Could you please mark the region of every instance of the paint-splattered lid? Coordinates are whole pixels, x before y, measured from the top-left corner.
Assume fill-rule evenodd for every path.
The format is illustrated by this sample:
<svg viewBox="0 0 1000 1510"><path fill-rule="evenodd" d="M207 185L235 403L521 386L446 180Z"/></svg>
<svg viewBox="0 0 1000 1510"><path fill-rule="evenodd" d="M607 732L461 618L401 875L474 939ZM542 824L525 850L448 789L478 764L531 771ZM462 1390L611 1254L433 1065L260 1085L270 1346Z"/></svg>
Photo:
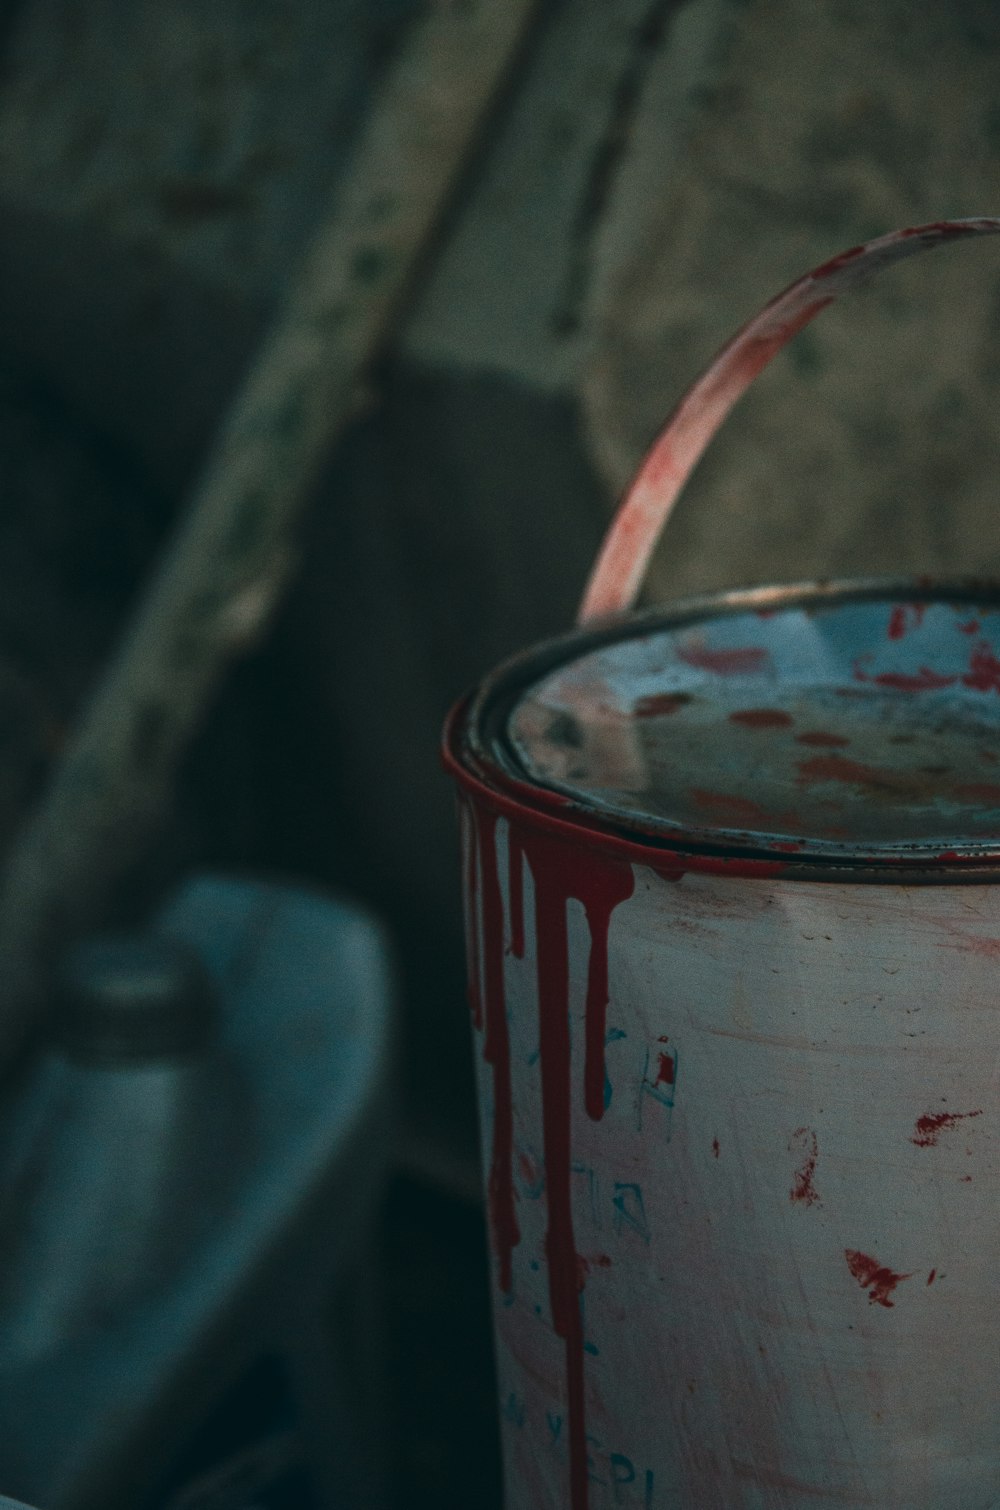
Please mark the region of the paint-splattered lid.
<svg viewBox="0 0 1000 1510"><path fill-rule="evenodd" d="M545 651L507 712L500 740L508 769L630 831L683 844L807 857L947 859L1000 854L1000 596L983 590L944 593L879 588L803 590L719 600L714 609L634 620Z"/></svg>

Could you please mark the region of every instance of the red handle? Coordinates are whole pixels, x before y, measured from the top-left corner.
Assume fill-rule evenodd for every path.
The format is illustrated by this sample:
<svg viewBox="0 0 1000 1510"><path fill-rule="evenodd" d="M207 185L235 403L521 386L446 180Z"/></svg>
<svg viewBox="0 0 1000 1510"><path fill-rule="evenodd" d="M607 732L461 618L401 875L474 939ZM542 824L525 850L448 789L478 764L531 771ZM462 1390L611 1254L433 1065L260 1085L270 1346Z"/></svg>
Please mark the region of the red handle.
<svg viewBox="0 0 1000 1510"><path fill-rule="evenodd" d="M731 338L682 398L643 461L608 530L586 588L577 619L580 624L629 609L634 602L659 535L691 471L738 399L784 345L830 303L886 266L950 240L1000 232L1000 217L983 217L940 222L899 230L839 254L789 285Z"/></svg>

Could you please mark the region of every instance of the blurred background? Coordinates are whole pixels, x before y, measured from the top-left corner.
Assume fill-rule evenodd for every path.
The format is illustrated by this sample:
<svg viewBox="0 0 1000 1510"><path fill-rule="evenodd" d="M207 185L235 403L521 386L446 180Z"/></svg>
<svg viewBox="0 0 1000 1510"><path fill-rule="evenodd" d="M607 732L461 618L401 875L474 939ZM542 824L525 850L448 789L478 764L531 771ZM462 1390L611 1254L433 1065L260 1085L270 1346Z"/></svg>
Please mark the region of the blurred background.
<svg viewBox="0 0 1000 1510"><path fill-rule="evenodd" d="M7 859L0 1051L0 1491L53 1510L113 1504L179 1510L500 1506L495 1390L453 799L436 753L446 710L484 671L520 647L568 627L612 505L668 409L726 336L784 283L841 249L895 227L1000 208L1000 13L991 0L439 0L324 0L6 0L0 20L0 835ZM656 556L650 600L742 584L844 575L996 574L999 532L1000 262L988 242L917 260L823 315L754 387L697 473ZM186 521L248 501L264 521L234 567L233 530L197 537L186 569L173 544ZM139 635L156 581L173 583L157 626ZM195 558L206 633L181 588Z"/></svg>

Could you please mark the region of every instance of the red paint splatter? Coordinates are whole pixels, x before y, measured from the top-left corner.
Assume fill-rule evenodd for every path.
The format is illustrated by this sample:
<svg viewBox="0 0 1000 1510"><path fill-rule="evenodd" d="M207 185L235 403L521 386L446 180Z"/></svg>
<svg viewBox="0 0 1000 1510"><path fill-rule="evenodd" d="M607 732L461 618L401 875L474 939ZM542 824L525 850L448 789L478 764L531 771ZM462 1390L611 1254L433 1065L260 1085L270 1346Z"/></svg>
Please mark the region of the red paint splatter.
<svg viewBox="0 0 1000 1510"><path fill-rule="evenodd" d="M467 901L466 925L467 997L474 1027L479 1032L482 1028L482 998L481 994L477 899L478 893L478 844L477 829L471 808L466 808L468 841L465 883L465 894Z"/></svg>
<svg viewBox="0 0 1000 1510"><path fill-rule="evenodd" d="M673 715L693 700L691 693L668 693L652 694L639 699L632 710L635 717L644 718Z"/></svg>
<svg viewBox="0 0 1000 1510"><path fill-rule="evenodd" d="M524 957L525 948L524 925L523 880L523 847L513 825L508 825L508 878L510 938L510 947L512 955L519 959Z"/></svg>
<svg viewBox="0 0 1000 1510"><path fill-rule="evenodd" d="M962 683L972 689L985 692L990 691L1000 692L1000 662L985 642L972 648L968 673L962 677Z"/></svg>
<svg viewBox="0 0 1000 1510"><path fill-rule="evenodd" d="M964 800L992 805L1000 805L1000 783L972 783L958 785L953 789L954 795Z"/></svg>
<svg viewBox="0 0 1000 1510"><path fill-rule="evenodd" d="M814 1178L818 1157L818 1143L815 1131L806 1127L800 1127L793 1133L788 1146L790 1152L800 1154L802 1161L795 1173L789 1199L810 1206L820 1204L820 1197L815 1188Z"/></svg>
<svg viewBox="0 0 1000 1510"><path fill-rule="evenodd" d="M658 1071L656 1083L671 1086L675 1083L675 1077L676 1067L674 1057L668 1052L661 1052L658 1057Z"/></svg>
<svg viewBox="0 0 1000 1510"><path fill-rule="evenodd" d="M771 846L774 850L786 853L796 853L801 851L805 847L801 841L774 841Z"/></svg>
<svg viewBox="0 0 1000 1510"><path fill-rule="evenodd" d="M849 738L824 731L808 731L796 736L797 742L808 747L825 748L840 748L847 747L850 743Z"/></svg>
<svg viewBox="0 0 1000 1510"><path fill-rule="evenodd" d="M678 657L688 665L720 675L738 675L762 669L769 659L768 651L761 647L746 647L727 649L712 649L697 645L687 645L677 648Z"/></svg>
<svg viewBox="0 0 1000 1510"><path fill-rule="evenodd" d="M488 1183L489 1207L501 1289L508 1294L512 1284L511 1268L512 1250L521 1239L515 1211L513 1180L513 1119L510 1050L504 986L503 947L503 910L497 862L495 814L482 814L479 819L479 844L482 872L483 973L485 1029L483 1056L493 1070L494 1109L491 1162Z"/></svg>
<svg viewBox="0 0 1000 1510"><path fill-rule="evenodd" d="M793 722L792 716L783 710L775 709L760 708L736 711L729 714L729 722L750 728L782 728L791 726Z"/></svg>
<svg viewBox="0 0 1000 1510"><path fill-rule="evenodd" d="M798 764L799 784L810 784L817 782L834 781L852 785L868 786L886 784L886 777L874 767L837 755L813 757Z"/></svg>
<svg viewBox="0 0 1000 1510"><path fill-rule="evenodd" d="M571 1065L569 1019L569 973L567 903L571 897L582 902L591 931L591 965L588 982L588 1067L592 1048L599 1041L603 1111L604 1008L607 998L607 931L614 908L632 894L635 880L630 866L534 831L522 840L534 881L543 1138L547 1188L547 1227L545 1239L553 1329L564 1340L566 1361L569 1469L569 1503L572 1510L588 1510L588 1492L583 1333L579 1298L585 1280L575 1247L570 1186L571 1160ZM591 1030L590 1017L601 1020L601 1034Z"/></svg>
<svg viewBox="0 0 1000 1510"><path fill-rule="evenodd" d="M933 1284L936 1278L937 1272L935 1267L929 1273L926 1283L929 1286Z"/></svg>
<svg viewBox="0 0 1000 1510"><path fill-rule="evenodd" d="M899 1283L911 1277L913 1273L898 1273L885 1266L879 1264L877 1260L856 1250L844 1249L844 1255L850 1272L862 1287L868 1290L869 1302L891 1308L895 1305L890 1297Z"/></svg>
<svg viewBox="0 0 1000 1510"><path fill-rule="evenodd" d="M720 1155L720 1146L718 1138L716 1136L712 1141L712 1152L714 1158L718 1159Z"/></svg>
<svg viewBox="0 0 1000 1510"><path fill-rule="evenodd" d="M916 673L892 672L885 672L873 676L867 673L859 663L854 663L853 674L856 680L904 692L915 693L923 691L938 690L951 686L956 682L957 677L937 673L925 666L921 666Z"/></svg>
<svg viewBox="0 0 1000 1510"><path fill-rule="evenodd" d="M961 632L969 636L979 633L981 627L979 621L974 618L966 622L957 624L956 628Z"/></svg>
<svg viewBox="0 0 1000 1510"><path fill-rule="evenodd" d="M909 1141L919 1147L930 1147L937 1146L941 1133L954 1128L961 1121L981 1116L982 1108L964 1113L945 1112L921 1115L916 1121L913 1135Z"/></svg>

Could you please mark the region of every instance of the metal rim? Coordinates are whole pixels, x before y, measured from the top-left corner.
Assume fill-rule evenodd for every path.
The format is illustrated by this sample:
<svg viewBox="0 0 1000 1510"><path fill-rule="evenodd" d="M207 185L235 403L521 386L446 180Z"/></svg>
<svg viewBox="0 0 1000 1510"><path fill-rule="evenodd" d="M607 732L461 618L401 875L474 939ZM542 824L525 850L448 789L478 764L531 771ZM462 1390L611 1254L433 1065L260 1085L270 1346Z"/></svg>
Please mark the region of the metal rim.
<svg viewBox="0 0 1000 1510"><path fill-rule="evenodd" d="M526 684L576 656L636 635L757 610L776 610L877 600L1000 606L1000 583L973 579L937 582L899 578L801 583L734 590L683 600L667 608L620 616L549 639L503 662L453 711L445 734L444 763L460 785L514 820L542 825L588 847L607 848L653 868L676 868L764 879L779 875L802 881L860 881L882 884L942 884L994 882L1000 878L1000 842L916 857L870 857L849 845L830 855L778 856L774 850L695 841L611 817L526 777L504 736L507 714Z"/></svg>

